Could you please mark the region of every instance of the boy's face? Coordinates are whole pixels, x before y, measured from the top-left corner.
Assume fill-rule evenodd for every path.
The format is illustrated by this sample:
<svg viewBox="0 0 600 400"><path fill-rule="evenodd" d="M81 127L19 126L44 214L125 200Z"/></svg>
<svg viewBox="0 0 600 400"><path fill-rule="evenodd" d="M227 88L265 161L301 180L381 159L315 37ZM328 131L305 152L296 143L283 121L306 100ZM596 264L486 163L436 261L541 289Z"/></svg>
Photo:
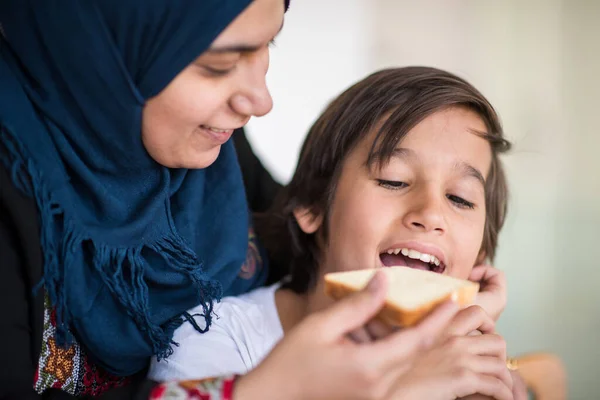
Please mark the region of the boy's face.
<svg viewBox="0 0 600 400"><path fill-rule="evenodd" d="M374 133L356 147L345 160L329 216L329 235L324 254L323 272L359 269L398 265L430 270L466 279L481 256L480 252L486 217L484 182L491 165L491 147L487 141L471 132L486 132L485 124L477 114L467 109L454 107L432 114L412 129L398 146L389 163L379 170L376 165L370 170L366 163Z"/></svg>

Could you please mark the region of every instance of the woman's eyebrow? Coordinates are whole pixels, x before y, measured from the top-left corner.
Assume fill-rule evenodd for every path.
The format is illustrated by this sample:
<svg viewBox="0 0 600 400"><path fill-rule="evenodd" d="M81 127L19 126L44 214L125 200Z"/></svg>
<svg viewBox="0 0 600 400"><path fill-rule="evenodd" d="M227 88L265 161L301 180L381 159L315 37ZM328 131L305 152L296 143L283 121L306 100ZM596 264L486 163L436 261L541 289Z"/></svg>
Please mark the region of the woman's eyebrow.
<svg viewBox="0 0 600 400"><path fill-rule="evenodd" d="M265 44L247 44L242 43L238 44L234 44L218 46L212 46L205 51L215 54L232 53L248 53L257 51L262 48ZM275 35L269 42L275 39L276 36L280 33L283 28L284 23L283 21L278 31Z"/></svg>
<svg viewBox="0 0 600 400"><path fill-rule="evenodd" d="M258 51L262 47L261 45L239 44L231 44L233 45L218 46L209 48L206 52L216 54L231 53L236 53L253 52Z"/></svg>

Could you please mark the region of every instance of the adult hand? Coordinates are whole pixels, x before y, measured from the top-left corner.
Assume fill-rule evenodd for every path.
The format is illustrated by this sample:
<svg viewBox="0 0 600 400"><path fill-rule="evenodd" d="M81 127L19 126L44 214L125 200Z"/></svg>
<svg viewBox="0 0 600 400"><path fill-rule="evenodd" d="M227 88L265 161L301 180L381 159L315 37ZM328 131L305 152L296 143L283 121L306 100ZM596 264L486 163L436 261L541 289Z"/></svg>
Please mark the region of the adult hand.
<svg viewBox="0 0 600 400"><path fill-rule="evenodd" d="M327 309L309 316L288 334L256 369L238 380L233 395L233 399L306 399L387 400L401 378L409 371L419 356L434 345L445 332L450 321L457 312L457 306L451 303L440 306L416 326L393 333L379 340L367 343L358 343L349 337L350 333L368 324L383 306L387 290L387 282L384 274L378 272L364 290L339 301Z"/></svg>

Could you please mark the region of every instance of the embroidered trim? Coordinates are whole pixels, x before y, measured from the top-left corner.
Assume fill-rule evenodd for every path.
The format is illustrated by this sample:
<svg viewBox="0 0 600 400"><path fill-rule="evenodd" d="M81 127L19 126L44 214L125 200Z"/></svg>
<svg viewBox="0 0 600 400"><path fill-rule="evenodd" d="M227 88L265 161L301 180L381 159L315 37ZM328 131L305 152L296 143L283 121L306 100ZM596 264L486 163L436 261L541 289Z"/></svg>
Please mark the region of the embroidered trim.
<svg viewBox="0 0 600 400"><path fill-rule="evenodd" d="M177 382L171 382L161 383L152 389L149 400L189 400L193 399L206 400L232 400L234 384L237 377L236 375L198 380L192 380Z"/></svg>
<svg viewBox="0 0 600 400"><path fill-rule="evenodd" d="M262 268L263 264L263 260L260 251L259 246L258 239L253 228L251 226L249 229L248 246L246 257L246 259L241 268L238 274L239 277L243 279L249 279L253 277L258 269Z"/></svg>
<svg viewBox="0 0 600 400"><path fill-rule="evenodd" d="M75 396L98 396L110 389L128 384L131 378L113 376L91 362L81 347L75 340L66 348L59 346L56 341L56 315L51 305L49 297L46 295L44 303L44 320L42 345L37 370L34 379L34 388L37 393L41 394L49 388L56 388Z"/></svg>
<svg viewBox="0 0 600 400"><path fill-rule="evenodd" d="M56 388L75 396L98 396L113 388L123 386L130 382L132 378L114 376L93 363L86 354L84 350L74 338L67 348L59 346L56 339L56 313L47 294L44 301L44 319L42 345L38 365L34 379L34 388L37 393L41 394L49 388ZM246 279L252 278L258 270L262 268L263 261L255 231L250 227L246 260L239 272L240 277ZM219 380L191 381L180 385L166 386L161 390L169 390L175 393L182 390L195 390L190 385L199 385L209 391L218 388L226 389L225 394L230 397L214 397L214 399L230 399L233 383L225 379ZM212 397L198 397L203 400L212 400Z"/></svg>

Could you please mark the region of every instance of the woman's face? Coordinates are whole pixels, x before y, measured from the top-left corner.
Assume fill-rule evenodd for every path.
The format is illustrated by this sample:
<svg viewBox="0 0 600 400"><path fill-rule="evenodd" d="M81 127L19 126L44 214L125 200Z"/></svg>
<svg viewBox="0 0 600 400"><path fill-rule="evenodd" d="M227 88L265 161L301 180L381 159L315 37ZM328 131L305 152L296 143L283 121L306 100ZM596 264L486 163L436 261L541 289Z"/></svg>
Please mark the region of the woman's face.
<svg viewBox="0 0 600 400"><path fill-rule="evenodd" d="M143 110L142 137L145 148L154 160L166 167L195 169L208 167L215 161L223 144L229 140L234 130L245 125L252 116L263 116L272 109L272 100L266 85L265 78L269 63L269 44L282 27L284 11L284 0L254 0L215 40L208 50L177 75L163 91L148 100Z"/></svg>

